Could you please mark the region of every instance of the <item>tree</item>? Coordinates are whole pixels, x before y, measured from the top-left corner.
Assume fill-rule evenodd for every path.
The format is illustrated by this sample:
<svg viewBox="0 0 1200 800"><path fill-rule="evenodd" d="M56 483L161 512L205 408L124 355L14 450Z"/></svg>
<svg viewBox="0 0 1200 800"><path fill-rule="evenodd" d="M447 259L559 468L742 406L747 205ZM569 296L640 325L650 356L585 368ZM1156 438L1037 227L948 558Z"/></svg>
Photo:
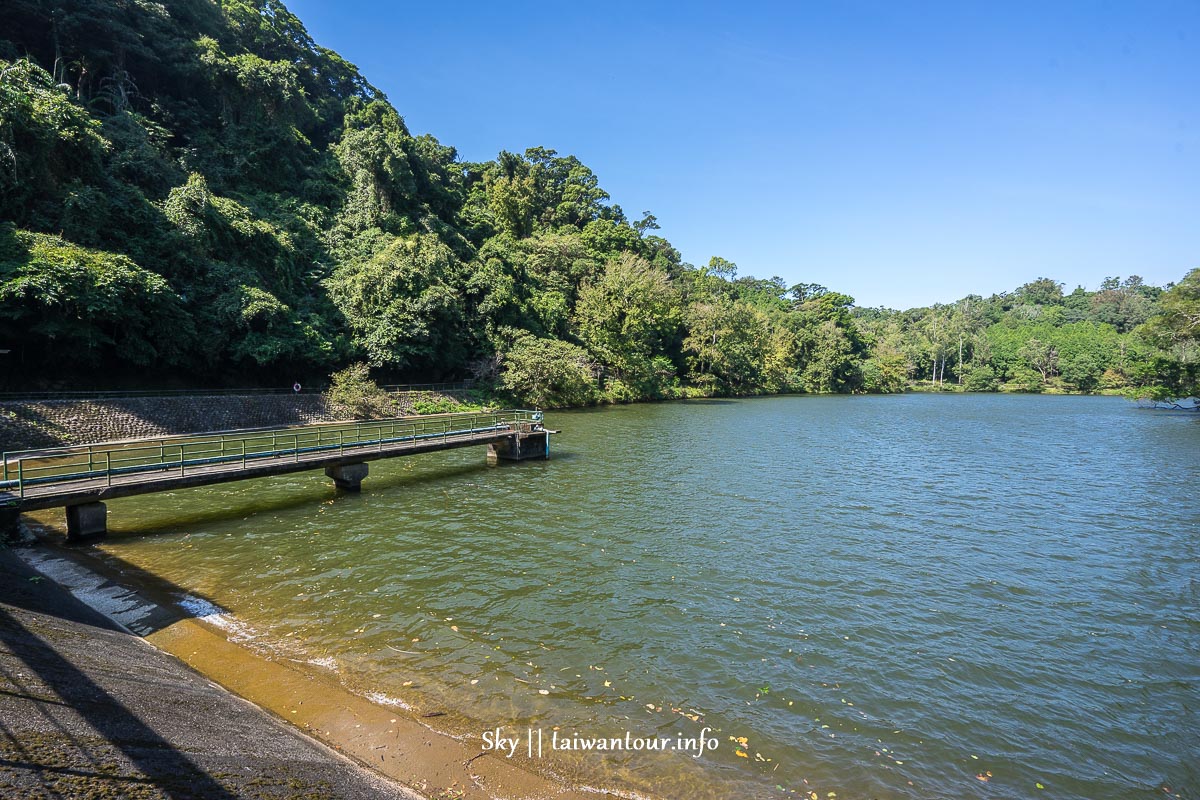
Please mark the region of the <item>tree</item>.
<svg viewBox="0 0 1200 800"><path fill-rule="evenodd" d="M964 391L973 392L995 392L998 388L998 381L994 371L988 366L979 365L974 367L968 372L963 381Z"/></svg>
<svg viewBox="0 0 1200 800"><path fill-rule="evenodd" d="M634 388L639 396L659 396L664 383L674 380L674 371L664 375L660 366L653 363L654 356L664 351L677 332L681 319L679 294L666 274L639 257L628 255L609 262L601 275L581 287L576 308L576 328L580 339L596 360L609 369L613 376Z"/></svg>
<svg viewBox="0 0 1200 800"><path fill-rule="evenodd" d="M595 401L598 389L597 368L583 349L563 341L521 335L499 354L501 387L510 392L521 402L539 408L586 405Z"/></svg>
<svg viewBox="0 0 1200 800"><path fill-rule="evenodd" d="M1158 395L1178 397L1200 393L1200 269L1193 269L1180 282L1162 295L1160 304L1161 312L1139 330L1149 341L1158 346L1160 352L1152 361L1154 369L1150 370L1151 376L1142 375L1138 382L1143 385L1153 382L1159 386Z"/></svg>
<svg viewBox="0 0 1200 800"><path fill-rule="evenodd" d="M0 333L7 348L19 343L24 357L65 366L91 366L118 358L140 366L168 366L176 363L195 332L183 312L181 298L172 290L166 280L122 255L82 248L53 236L15 231L0 224Z"/></svg>
<svg viewBox="0 0 1200 800"><path fill-rule="evenodd" d="M454 287L458 281L459 263L451 250L433 235L424 234L410 237L383 239L378 250L366 259L341 264L327 283L331 295L346 318L354 335L353 344L368 357L369 364L398 368L457 369L465 363L464 339L461 334L462 310L460 296Z"/></svg>
<svg viewBox="0 0 1200 800"><path fill-rule="evenodd" d="M1036 280L1019 287L1016 291L1016 297L1027 304L1043 306L1062 304L1063 298L1063 284L1041 276Z"/></svg>
<svg viewBox="0 0 1200 800"><path fill-rule="evenodd" d="M1020 351L1018 355L1031 367L1040 374L1044 384L1052 377L1057 373L1059 355L1057 349L1051 344L1032 337Z"/></svg>
<svg viewBox="0 0 1200 800"><path fill-rule="evenodd" d="M1103 369L1103 365L1096 357L1089 353L1081 352L1073 355L1063 360L1061 372L1063 379L1083 391L1092 391L1098 386Z"/></svg>
<svg viewBox="0 0 1200 800"><path fill-rule="evenodd" d="M688 310L686 321L687 333L684 343L693 380L703 385L737 394L752 391L758 386L765 367L764 356L770 340L770 328L767 315L742 302L722 297L714 300L694 303Z"/></svg>

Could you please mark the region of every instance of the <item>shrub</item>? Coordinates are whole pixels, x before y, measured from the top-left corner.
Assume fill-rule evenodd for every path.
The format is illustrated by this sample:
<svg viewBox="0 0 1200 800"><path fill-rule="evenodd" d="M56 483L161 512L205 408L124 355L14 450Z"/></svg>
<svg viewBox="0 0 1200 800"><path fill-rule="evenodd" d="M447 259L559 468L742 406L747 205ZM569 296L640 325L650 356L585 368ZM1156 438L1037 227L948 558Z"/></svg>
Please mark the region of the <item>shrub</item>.
<svg viewBox="0 0 1200 800"><path fill-rule="evenodd" d="M346 412L357 419L368 419L374 417L389 416L395 413L395 405L391 396L370 378L368 365L364 363L356 363L343 370L333 373L330 380L330 386L324 396L329 404Z"/></svg>
<svg viewBox="0 0 1200 800"><path fill-rule="evenodd" d="M412 413L420 415L482 411L485 407L481 404L465 402L446 396L428 396L417 400L412 403L411 409Z"/></svg>
<svg viewBox="0 0 1200 800"><path fill-rule="evenodd" d="M972 368L964 377L963 386L964 390L970 392L996 392L999 387L999 382L993 369L988 366L979 365Z"/></svg>

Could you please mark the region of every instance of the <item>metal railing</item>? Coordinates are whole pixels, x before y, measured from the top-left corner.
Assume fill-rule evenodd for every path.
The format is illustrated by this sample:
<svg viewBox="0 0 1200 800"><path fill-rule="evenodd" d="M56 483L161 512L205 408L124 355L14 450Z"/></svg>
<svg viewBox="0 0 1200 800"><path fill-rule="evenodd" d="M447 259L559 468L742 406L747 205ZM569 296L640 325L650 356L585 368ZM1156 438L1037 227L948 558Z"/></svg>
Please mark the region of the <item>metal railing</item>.
<svg viewBox="0 0 1200 800"><path fill-rule="evenodd" d="M50 485L102 480L111 486L114 478L139 475L183 477L204 468L224 465L245 468L288 458L297 463L315 454L360 453L373 448L381 452L385 446L441 439L446 440L514 429L521 423L540 424L542 412L529 410L506 410L494 412L462 413L346 423L327 423L300 428L235 432L206 436L160 438L117 443L10 452L3 453L3 475L0 490L25 498L27 489Z"/></svg>
<svg viewBox="0 0 1200 800"><path fill-rule="evenodd" d="M382 389L393 394L416 393L439 393L448 394L469 391L475 388L475 380L465 380L460 382L442 383L404 384L382 385Z"/></svg>

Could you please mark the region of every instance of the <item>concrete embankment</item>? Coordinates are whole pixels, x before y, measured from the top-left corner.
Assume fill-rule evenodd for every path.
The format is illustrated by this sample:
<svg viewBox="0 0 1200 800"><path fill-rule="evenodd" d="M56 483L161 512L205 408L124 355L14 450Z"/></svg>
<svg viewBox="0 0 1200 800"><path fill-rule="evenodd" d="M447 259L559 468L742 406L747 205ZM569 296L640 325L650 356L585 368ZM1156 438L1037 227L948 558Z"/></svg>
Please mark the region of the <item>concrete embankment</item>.
<svg viewBox="0 0 1200 800"><path fill-rule="evenodd" d="M415 798L419 795L353 762L219 687L110 621L31 568L11 550L0 550L0 794L4 798L310 798Z"/></svg>

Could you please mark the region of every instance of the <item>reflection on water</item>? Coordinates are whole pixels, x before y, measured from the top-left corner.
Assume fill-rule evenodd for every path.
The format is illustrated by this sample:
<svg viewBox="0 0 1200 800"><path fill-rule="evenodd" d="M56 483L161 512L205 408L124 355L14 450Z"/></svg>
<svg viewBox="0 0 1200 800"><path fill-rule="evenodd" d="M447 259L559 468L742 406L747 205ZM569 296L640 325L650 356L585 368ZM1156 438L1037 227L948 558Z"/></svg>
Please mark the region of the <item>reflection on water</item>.
<svg viewBox="0 0 1200 800"><path fill-rule="evenodd" d="M614 781L669 796L744 797L836 792L839 798L1031 797L1113 799L1197 792L1200 513L1191 480L1200 464L1200 419L1137 410L1122 400L1099 398L910 395L897 397L799 397L633 406L552 415L554 460L486 468L482 448L372 463L362 495L337 495L320 471L111 502L109 552L224 606L271 641L337 672L349 687L378 699L449 712L447 725L475 736L501 725L509 737L533 727L550 735L695 737L710 727L721 743L716 752L610 756L545 754L544 768L597 783Z"/></svg>

